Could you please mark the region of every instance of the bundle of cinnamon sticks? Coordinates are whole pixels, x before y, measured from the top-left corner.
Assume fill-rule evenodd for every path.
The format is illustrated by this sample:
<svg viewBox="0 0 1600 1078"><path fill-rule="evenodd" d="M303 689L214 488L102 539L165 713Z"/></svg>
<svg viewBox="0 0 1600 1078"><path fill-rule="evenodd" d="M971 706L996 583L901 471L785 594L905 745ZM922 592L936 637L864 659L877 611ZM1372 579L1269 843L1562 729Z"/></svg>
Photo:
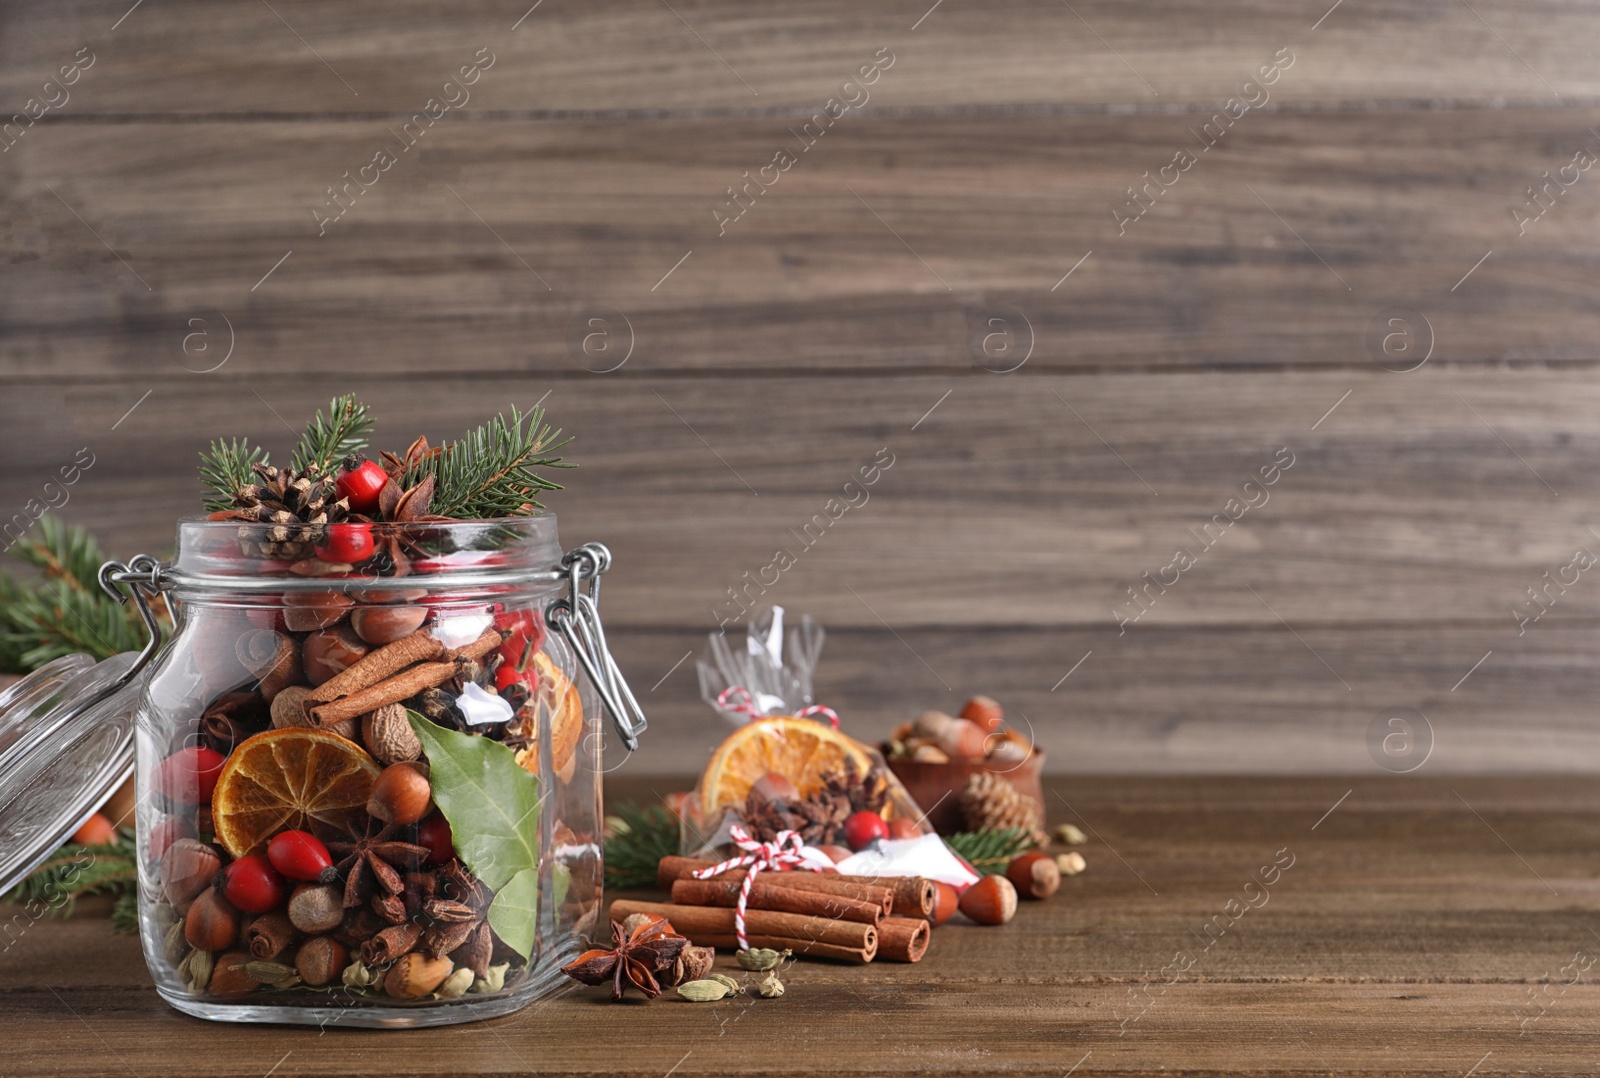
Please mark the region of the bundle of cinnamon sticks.
<svg viewBox="0 0 1600 1078"><path fill-rule="evenodd" d="M412 697L426 689L440 685L455 677L463 660L481 660L503 641L501 634L491 627L474 641L461 648L451 649L423 629L371 652L306 695L303 706L313 727L327 728Z"/></svg>
<svg viewBox="0 0 1600 1078"><path fill-rule="evenodd" d="M859 964L878 959L916 963L926 952L935 897L932 882L917 878L890 879L771 870L760 873L747 899L746 934L751 945ZM746 870L734 869L703 880L693 875L713 862L668 856L659 862L658 883L672 896L669 904L620 900L611 905L610 918L619 922L635 912L665 916L677 931L699 946L736 948L735 910Z"/></svg>

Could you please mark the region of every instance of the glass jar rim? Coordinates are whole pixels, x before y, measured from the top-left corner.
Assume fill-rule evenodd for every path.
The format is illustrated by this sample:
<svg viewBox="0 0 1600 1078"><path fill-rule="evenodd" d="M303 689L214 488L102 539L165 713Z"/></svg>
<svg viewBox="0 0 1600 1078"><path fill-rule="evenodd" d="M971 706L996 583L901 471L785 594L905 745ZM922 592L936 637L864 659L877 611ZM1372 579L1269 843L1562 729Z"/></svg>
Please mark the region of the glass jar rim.
<svg viewBox="0 0 1600 1078"><path fill-rule="evenodd" d="M276 525L271 523L185 519L178 521L176 554L162 576L180 595L225 592L243 594L359 588L367 591L408 590L425 581L430 588L469 588L483 586L557 584L565 579L555 513L544 510L514 517L479 520L442 520L410 522L355 522L391 555L380 571L358 571L351 565L325 562L314 549L326 536L326 525ZM395 572L395 563L404 562L403 571Z"/></svg>

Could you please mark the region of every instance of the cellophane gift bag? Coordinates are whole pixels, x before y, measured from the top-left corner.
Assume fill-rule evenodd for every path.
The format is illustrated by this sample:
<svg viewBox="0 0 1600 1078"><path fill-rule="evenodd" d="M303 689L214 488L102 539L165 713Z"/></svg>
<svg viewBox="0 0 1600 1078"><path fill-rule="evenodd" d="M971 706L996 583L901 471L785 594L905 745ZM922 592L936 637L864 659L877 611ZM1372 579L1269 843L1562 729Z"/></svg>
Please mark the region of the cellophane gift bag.
<svg viewBox="0 0 1600 1078"><path fill-rule="evenodd" d="M920 808L893 774L878 751L846 733L836 712L816 703L811 680L826 636L821 626L806 615L785 630L783 607L774 607L751 623L741 648L724 632L711 633L709 654L698 663L701 694L716 712L735 727L710 757L697 786L681 806L681 851L688 856L717 857L734 849L732 829L737 824L756 842L773 842L782 831L797 831L806 846L816 848L837 859L882 839L908 839L927 833Z"/></svg>

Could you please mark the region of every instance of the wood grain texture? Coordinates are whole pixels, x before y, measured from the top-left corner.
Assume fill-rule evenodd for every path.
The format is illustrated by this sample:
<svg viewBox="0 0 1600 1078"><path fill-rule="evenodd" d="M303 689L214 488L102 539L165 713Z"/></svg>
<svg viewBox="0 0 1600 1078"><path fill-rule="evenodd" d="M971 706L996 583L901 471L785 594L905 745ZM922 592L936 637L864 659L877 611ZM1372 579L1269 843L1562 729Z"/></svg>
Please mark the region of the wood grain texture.
<svg viewBox="0 0 1600 1078"><path fill-rule="evenodd" d="M870 90L882 107L1070 106L1097 110L1126 103L1158 108L1224 100L1284 48L1298 57L1292 75L1271 88L1277 101L1542 102L1598 97L1592 11L1556 0L1402 4L1349 0L1329 15L1330 2L1163 0L1135 5L1093 0L1068 7L1046 0L944 6L918 0L869 5L830 0L754 10L736 0L692 0L671 6L639 0L574 3L471 2L452 5L447 19L427 1L346 3L335 10L303 0L221 7L201 0L162 4L124 16L129 6L77 0L43 9L8 7L0 17L0 89L19 104L86 43L98 60L67 108L89 114L315 114L329 116L416 111L482 46L497 58L468 105L485 111L585 113L620 110L798 110L819 108L882 47L905 59Z"/></svg>
<svg viewBox="0 0 1600 1078"><path fill-rule="evenodd" d="M6 380L172 375L213 365L180 352L196 315L230 320L240 366L260 375L363 370L378 357L389 372L586 373L627 359L627 370L802 370L814 375L872 370L1244 368L1375 366L1368 338L1382 310L1406 305L1435 362L1592 361L1600 322L1590 294L1600 230L1576 152L1600 153L1600 108L1326 114L1246 113L1208 150L1201 115L845 116L807 151L792 118L470 123L448 115L407 149L394 121L56 125L29 135L1 158L0 230L13 252L0 273L0 346ZM1566 165L1575 181L1538 220L1519 226L1511 210L1536 215L1525 190ZM783 150L795 158L741 213L729 195ZM603 357L581 351L597 314L614 347ZM395 155L386 171L370 165L379 150ZM349 171L349 194L329 197ZM370 189L352 179L366 165Z"/></svg>
<svg viewBox="0 0 1600 1078"><path fill-rule="evenodd" d="M763 1074L999 1073L1025 1075L1191 1075L1408 1074L1433 1076L1592 1073L1600 1005L1590 971L1563 977L1561 967L1600 948L1587 928L1600 804L1588 779L1346 779L1083 778L1054 786L1051 817L1089 830L1088 869L1045 903L1025 903L1010 927L943 926L918 966L797 964L781 1003L609 1005L598 991L573 992L504 1020L420 1033L212 1026L175 1014L154 995L134 941L108 936L104 921L43 922L14 937L0 957L0 999L13 1021L3 1056L7 1074L257 1074L370 1074L378 1052L384 1073L426 1075L524 1072L635 1075L738 1073ZM611 797L648 796L652 785L613 781ZM1257 869L1278 859L1290 865L1263 892ZM1160 972L1181 950L1193 961L1179 977ZM1241 895L1258 905L1239 916L1223 913Z"/></svg>

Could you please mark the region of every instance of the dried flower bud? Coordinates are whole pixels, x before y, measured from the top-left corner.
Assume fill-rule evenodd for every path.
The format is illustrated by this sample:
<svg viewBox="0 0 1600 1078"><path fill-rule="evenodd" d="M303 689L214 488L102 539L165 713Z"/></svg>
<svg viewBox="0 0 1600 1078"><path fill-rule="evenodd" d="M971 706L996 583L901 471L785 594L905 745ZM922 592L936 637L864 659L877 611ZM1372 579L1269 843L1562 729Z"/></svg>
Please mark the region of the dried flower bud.
<svg viewBox="0 0 1600 1078"><path fill-rule="evenodd" d="M732 994L731 990L719 981L707 979L692 981L677 987L677 993L692 1002L710 1002L722 999Z"/></svg>

